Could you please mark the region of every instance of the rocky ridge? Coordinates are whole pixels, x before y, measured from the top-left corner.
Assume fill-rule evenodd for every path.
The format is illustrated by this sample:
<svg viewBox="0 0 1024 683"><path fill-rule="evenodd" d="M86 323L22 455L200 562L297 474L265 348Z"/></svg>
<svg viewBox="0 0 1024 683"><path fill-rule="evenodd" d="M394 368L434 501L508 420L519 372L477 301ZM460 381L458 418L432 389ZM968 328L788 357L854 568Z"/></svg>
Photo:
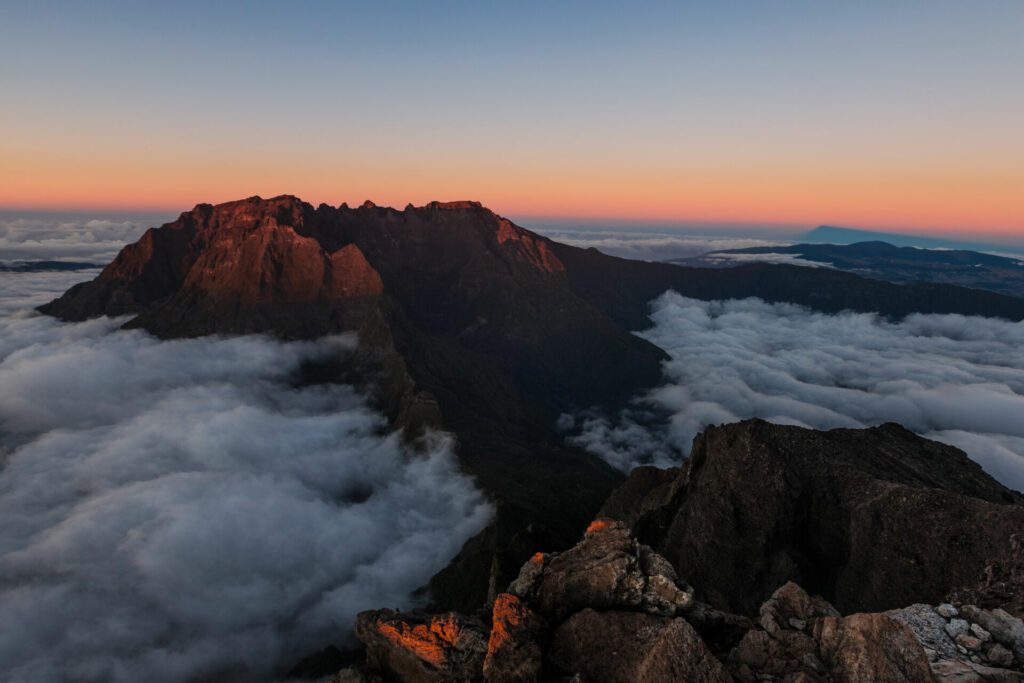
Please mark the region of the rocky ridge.
<svg viewBox="0 0 1024 683"><path fill-rule="evenodd" d="M752 420L708 429L696 439L692 458L679 470L637 469L611 497L576 545L563 552L535 553L484 610L466 615L373 611L360 614L356 630L367 651L366 667L348 669L337 680L458 681L731 681L842 682L981 681L1019 682L1024 674L1024 626L1019 579L1024 562L1024 506L1021 495L1000 486L958 450L920 438L893 424L865 430L815 431ZM962 535L957 519L969 524L971 536ZM856 545L869 536L873 550Z"/></svg>
<svg viewBox="0 0 1024 683"><path fill-rule="evenodd" d="M914 603L939 603L953 591L975 585L986 572L1003 580L990 579L986 591L973 590L963 595L984 605L1005 606L1020 592L1010 538L1024 529L1024 496L997 483L959 449L922 438L893 423L863 430L841 429L820 431L751 420L707 429L694 440L690 458L677 470L655 473L635 469L623 487L609 498L600 514L626 521L639 539L662 553L708 602L721 609L751 614L779 586L791 580L826 598L844 612L884 611Z"/></svg>
<svg viewBox="0 0 1024 683"><path fill-rule="evenodd" d="M496 598L490 611L477 616L370 611L358 615L357 633L368 649L366 666L349 668L336 675L334 681L396 680L417 683L452 681L524 682L529 681L694 681L723 682L788 681L845 683L947 681L1020 681L1024 664L1024 622L1000 609L986 610L970 605L917 605L887 612L842 615L828 602L789 582L775 590L753 619L720 611L694 598L694 590L676 574L666 559L629 536L628 525L610 520L596 520L576 546L562 553L538 554L523 566L518 577Z"/></svg>

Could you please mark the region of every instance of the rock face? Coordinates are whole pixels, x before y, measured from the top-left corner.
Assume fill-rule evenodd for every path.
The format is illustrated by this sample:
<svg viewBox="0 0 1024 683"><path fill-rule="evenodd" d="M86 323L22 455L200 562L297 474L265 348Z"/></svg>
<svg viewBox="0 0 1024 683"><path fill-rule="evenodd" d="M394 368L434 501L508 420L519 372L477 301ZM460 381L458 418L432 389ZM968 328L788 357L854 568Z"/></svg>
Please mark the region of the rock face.
<svg viewBox="0 0 1024 683"><path fill-rule="evenodd" d="M496 683L524 682L578 674L592 681L729 681L729 676L699 632L703 628L717 635L730 627L740 634L752 626L748 619L722 614L692 600L692 589L678 579L666 560L630 537L625 524L599 519L591 524L580 543L563 553L538 553L524 564L517 578L495 599L489 615L490 631L485 637L473 619L450 614L435 616L387 611L362 613L358 618L357 635L367 646L369 666L385 677L404 681L451 680L485 680ZM486 655L479 655L476 642L487 642ZM473 646L460 645L455 633Z"/></svg>
<svg viewBox="0 0 1024 683"><path fill-rule="evenodd" d="M487 635L483 626L474 620L451 613L437 616L422 616L402 614L389 610L360 613L356 625L356 634L367 646L367 664L372 668L386 671L410 683L430 683L469 680L479 677L487 651Z"/></svg>
<svg viewBox="0 0 1024 683"><path fill-rule="evenodd" d="M554 668L579 674L586 680L628 683L639 681L691 681L695 683L722 683L731 680L723 666L713 656L693 628L683 618L669 618L634 612L599 612L588 608L573 615L557 629L547 659Z"/></svg>
<svg viewBox="0 0 1024 683"><path fill-rule="evenodd" d="M679 575L698 588L697 596L723 610L751 614L779 586L791 580L826 598L845 613L896 608L913 602L938 603L954 588L976 584L991 560L1005 554L1011 534L1024 528L1022 496L999 485L957 449L921 438L893 423L870 429L821 432L753 420L709 429L695 439L691 457L673 481L645 489L643 498L660 504L635 506L648 511L639 516L626 515L640 538L670 560ZM631 507L620 500L615 505L623 510Z"/></svg>
<svg viewBox="0 0 1024 683"><path fill-rule="evenodd" d="M1004 551L987 564L977 582L973 582L953 592L950 597L951 601L963 604L973 604L984 607L998 607L1018 617L1024 617L1024 529L1018 534L1013 536Z"/></svg>
<svg viewBox="0 0 1024 683"><path fill-rule="evenodd" d="M925 681L1019 682L1024 659L1019 658L1024 635L1020 620L1000 610L984 610L968 605L916 605L884 613L860 613L843 616L825 598L810 595L794 582L783 584L759 607L756 621L720 611L691 598L693 590L676 576L666 559L633 538L624 523L599 518L576 546L562 553L538 553L523 565L518 577L494 601L487 626L473 618L449 614L431 616L418 613L369 612L359 615L357 634L367 646L369 672L358 670L358 675L396 681L485 680L491 683L554 681L634 682L639 681L858 683L917 683Z"/></svg>
<svg viewBox="0 0 1024 683"><path fill-rule="evenodd" d="M544 621L514 594L502 593L496 597L493 607L491 627L483 669L484 679L490 682L525 683L540 678L542 655L541 644L546 626Z"/></svg>

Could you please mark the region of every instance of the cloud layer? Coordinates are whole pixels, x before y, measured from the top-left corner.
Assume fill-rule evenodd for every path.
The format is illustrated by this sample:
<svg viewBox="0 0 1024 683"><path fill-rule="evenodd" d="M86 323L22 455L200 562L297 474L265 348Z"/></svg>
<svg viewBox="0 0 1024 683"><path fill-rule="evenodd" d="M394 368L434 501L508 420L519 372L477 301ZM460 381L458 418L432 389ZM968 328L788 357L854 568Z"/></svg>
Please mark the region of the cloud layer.
<svg viewBox="0 0 1024 683"><path fill-rule="evenodd" d="M895 420L925 436L961 447L1000 482L1022 491L1024 485L1024 323L949 315L913 315L895 324L869 314L824 315L795 305L766 303L756 299L709 302L697 301L669 292L652 302L653 327L640 334L671 354L664 368L666 384L639 400L637 408L610 420L597 416L583 416L576 440L625 470L642 461L670 464L687 452L694 436L706 425L754 417L817 428L860 427ZM668 414L668 420L655 421L653 413Z"/></svg>
<svg viewBox="0 0 1024 683"><path fill-rule="evenodd" d="M206 674L221 680L258 680L280 675L280 668L332 642L344 641L359 609L412 604L410 592L426 583L489 518L490 508L455 464L450 442L438 436L412 453L349 386L291 387L286 381L303 359L346 352L352 340L331 339L316 343L283 343L256 337L161 342L140 332L115 331L118 321L100 320L70 325L22 314L0 322L0 680L63 681L179 681Z"/></svg>
<svg viewBox="0 0 1024 683"><path fill-rule="evenodd" d="M548 237L560 242L583 248L595 248L609 255L642 260L655 261L693 257L714 251L742 248L779 245L783 243L755 238L729 237L659 233L587 230L567 230L554 229L540 231Z"/></svg>
<svg viewBox="0 0 1024 683"><path fill-rule="evenodd" d="M113 259L124 244L138 239L146 229L167 219L163 217L149 216L118 220L49 214L23 214L0 215L0 261L25 260L76 260L104 264Z"/></svg>
<svg viewBox="0 0 1024 683"><path fill-rule="evenodd" d="M701 260L709 264L734 265L743 265L749 263L785 264L816 268L826 267L835 268L830 263L805 259L796 254L782 253L740 253L718 252L705 255Z"/></svg>

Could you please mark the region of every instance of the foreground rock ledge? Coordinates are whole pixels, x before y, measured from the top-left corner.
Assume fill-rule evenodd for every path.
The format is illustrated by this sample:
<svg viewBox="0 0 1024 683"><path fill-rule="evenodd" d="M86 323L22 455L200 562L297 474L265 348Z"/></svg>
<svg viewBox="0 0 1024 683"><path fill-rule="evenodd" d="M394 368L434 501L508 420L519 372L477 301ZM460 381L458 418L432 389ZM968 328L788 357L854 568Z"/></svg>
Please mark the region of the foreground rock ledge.
<svg viewBox="0 0 1024 683"><path fill-rule="evenodd" d="M922 681L1020 681L1024 655L1024 622L1006 612L967 605L916 605L888 612L841 615L832 605L791 582L780 587L761 605L756 619L723 612L694 599L694 589L680 579L665 558L633 539L625 523L602 519L592 524L578 544L566 552L534 555L484 617L449 613L434 615L383 610L360 613L356 632L367 648L367 668L340 671L335 681L383 680L428 683L455 681L520 682L536 681L617 682L649 681L738 682L774 681L856 683L916 683Z"/></svg>

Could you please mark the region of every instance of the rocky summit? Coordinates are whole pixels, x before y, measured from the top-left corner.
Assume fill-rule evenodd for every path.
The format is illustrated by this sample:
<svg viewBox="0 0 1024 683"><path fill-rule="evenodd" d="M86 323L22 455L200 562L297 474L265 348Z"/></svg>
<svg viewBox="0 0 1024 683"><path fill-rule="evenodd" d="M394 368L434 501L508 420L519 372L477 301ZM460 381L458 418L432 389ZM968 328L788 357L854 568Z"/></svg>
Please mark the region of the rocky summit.
<svg viewBox="0 0 1024 683"><path fill-rule="evenodd" d="M364 612L358 616L357 634L366 647L366 662L337 672L335 682L393 680L421 683L449 681L525 682L532 681L605 681L614 683L676 681L753 683L759 681L862 683L915 683L929 681L1020 681L1024 664L1024 621L1003 610L951 604L916 604L897 610L843 614L828 601L791 581L779 586L750 617L722 611L695 598L694 588L680 578L666 558L630 536L627 524L604 519L593 522L577 545L562 553L538 554L523 565L518 577L479 615L404 613L388 610Z"/></svg>
<svg viewBox="0 0 1024 683"><path fill-rule="evenodd" d="M864 430L838 429L825 432L752 420L707 429L695 439L689 460L672 476L653 477L641 468L611 497L601 513L629 523L638 537L660 551L714 606L750 614L779 586L790 580L826 597L844 612L885 610L914 602L940 602L952 591L976 584L988 565L1010 551L1012 534L1024 531L1024 496L997 483L959 449L920 437L894 423ZM967 594L995 607L1007 599L995 587ZM1013 575L1007 558L1005 575Z"/></svg>

